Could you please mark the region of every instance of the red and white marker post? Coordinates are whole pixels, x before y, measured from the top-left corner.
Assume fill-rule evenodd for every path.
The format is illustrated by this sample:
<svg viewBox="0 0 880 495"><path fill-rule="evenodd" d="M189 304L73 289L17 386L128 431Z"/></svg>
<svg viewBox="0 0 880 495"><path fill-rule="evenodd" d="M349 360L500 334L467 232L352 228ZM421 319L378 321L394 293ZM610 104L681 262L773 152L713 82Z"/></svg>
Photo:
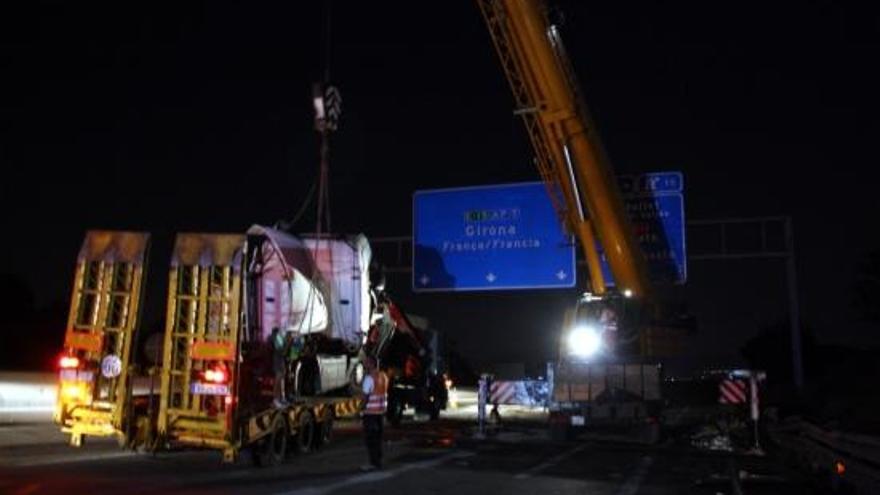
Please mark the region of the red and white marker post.
<svg viewBox="0 0 880 495"><path fill-rule="evenodd" d="M720 387L721 395L720 402L725 403L744 403L746 399L745 390L746 385L744 379L748 380L750 412L750 417L753 423L754 446L752 452L762 455L763 453L760 444L758 426L760 415L758 387L760 382L766 380L766 373L762 371L752 370L736 370L730 373L730 379L722 380ZM732 398L736 401L724 402Z"/></svg>

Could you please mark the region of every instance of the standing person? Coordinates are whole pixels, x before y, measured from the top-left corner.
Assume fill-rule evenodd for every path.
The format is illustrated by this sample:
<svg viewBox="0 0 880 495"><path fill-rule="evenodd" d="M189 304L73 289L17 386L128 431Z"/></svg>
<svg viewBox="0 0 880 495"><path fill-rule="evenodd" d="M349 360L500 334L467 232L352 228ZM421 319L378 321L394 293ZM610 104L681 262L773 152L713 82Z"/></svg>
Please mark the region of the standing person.
<svg viewBox="0 0 880 495"><path fill-rule="evenodd" d="M294 336L293 332L288 332L286 340L286 359L285 366L287 373L288 383L285 384L286 388L285 391L290 396L295 396L302 395L302 391L296 379L297 375L297 369L300 357L303 350L303 341L302 337ZM291 388L286 386L291 384Z"/></svg>
<svg viewBox="0 0 880 495"><path fill-rule="evenodd" d="M386 374L378 369L378 364L375 358L371 356L367 356L364 361L365 370L367 374L363 381L364 405L363 414L363 427L369 458L369 464L362 466L360 470L367 471L381 469L383 423L387 405L387 396L388 378Z"/></svg>
<svg viewBox="0 0 880 495"><path fill-rule="evenodd" d="M286 374L286 342L285 335L278 327L274 327L271 334L272 366L275 378L274 383L274 398L273 405L277 408L284 407L286 404L285 386Z"/></svg>
<svg viewBox="0 0 880 495"><path fill-rule="evenodd" d="M615 349L617 345L618 329L618 320L616 311L610 307L603 307L600 312L599 321L600 329L603 342L607 349Z"/></svg>
<svg viewBox="0 0 880 495"><path fill-rule="evenodd" d="M287 334L287 341L286 345L288 350L287 357L289 368L291 370L295 369L296 364L302 354L304 345L302 336L295 336L292 332Z"/></svg>

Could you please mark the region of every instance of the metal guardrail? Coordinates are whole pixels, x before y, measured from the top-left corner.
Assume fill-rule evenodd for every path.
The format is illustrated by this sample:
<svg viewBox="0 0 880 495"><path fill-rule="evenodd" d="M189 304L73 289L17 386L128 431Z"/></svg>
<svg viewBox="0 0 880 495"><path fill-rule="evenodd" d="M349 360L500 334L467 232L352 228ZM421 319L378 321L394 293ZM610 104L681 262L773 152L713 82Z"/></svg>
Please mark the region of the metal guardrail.
<svg viewBox="0 0 880 495"><path fill-rule="evenodd" d="M880 437L826 430L816 425L800 419L795 419L786 422L771 430L770 435L775 442L814 471L827 471L832 477L836 477L836 482L848 484L856 488L859 494L880 494Z"/></svg>

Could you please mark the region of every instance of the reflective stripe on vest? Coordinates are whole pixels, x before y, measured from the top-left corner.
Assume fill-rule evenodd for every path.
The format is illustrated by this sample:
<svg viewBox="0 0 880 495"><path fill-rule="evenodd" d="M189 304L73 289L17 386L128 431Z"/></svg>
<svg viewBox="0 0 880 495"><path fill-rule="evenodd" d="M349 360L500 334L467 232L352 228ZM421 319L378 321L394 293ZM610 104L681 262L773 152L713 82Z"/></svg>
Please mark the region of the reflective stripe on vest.
<svg viewBox="0 0 880 495"><path fill-rule="evenodd" d="M387 407L387 375L383 372L379 371L371 374L373 381L373 389L368 396L366 406L364 410L364 414L385 414Z"/></svg>

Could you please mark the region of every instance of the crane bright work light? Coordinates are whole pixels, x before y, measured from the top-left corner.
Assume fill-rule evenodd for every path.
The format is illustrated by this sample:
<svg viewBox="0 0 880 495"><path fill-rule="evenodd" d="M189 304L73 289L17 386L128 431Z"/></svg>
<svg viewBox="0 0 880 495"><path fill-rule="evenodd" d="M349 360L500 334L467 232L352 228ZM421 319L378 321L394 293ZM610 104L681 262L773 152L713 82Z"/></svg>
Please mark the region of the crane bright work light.
<svg viewBox="0 0 880 495"><path fill-rule="evenodd" d="M570 354L577 357L586 358L590 357L599 352L602 346L602 341L598 331L595 327L587 325L581 325L571 330L567 337L568 350Z"/></svg>

